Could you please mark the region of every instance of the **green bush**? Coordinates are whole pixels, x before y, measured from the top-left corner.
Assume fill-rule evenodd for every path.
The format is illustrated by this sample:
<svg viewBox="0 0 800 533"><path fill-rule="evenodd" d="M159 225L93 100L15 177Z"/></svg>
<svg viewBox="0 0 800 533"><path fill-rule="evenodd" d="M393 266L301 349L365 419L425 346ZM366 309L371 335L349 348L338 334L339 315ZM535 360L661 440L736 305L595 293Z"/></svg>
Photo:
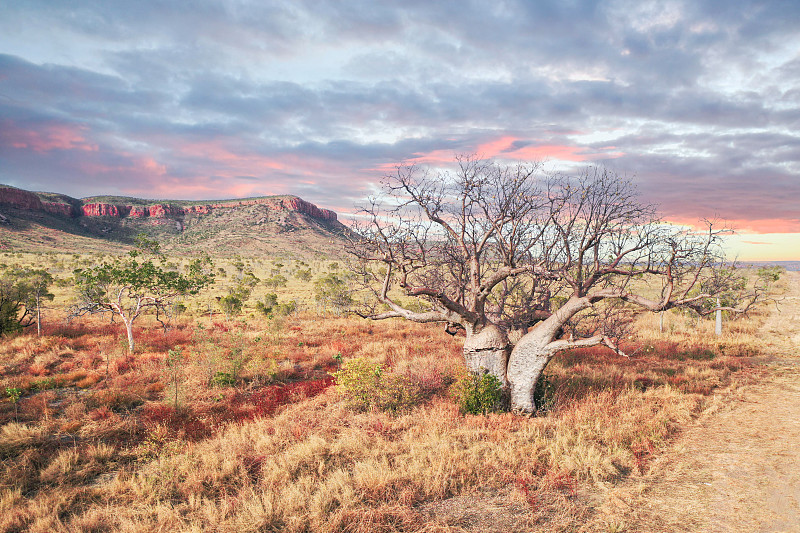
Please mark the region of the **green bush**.
<svg viewBox="0 0 800 533"><path fill-rule="evenodd" d="M288 281L286 277L280 274L271 277L264 280L264 284L268 287L273 288L285 287Z"/></svg>
<svg viewBox="0 0 800 533"><path fill-rule="evenodd" d="M389 372L381 365L364 358L356 358L343 363L340 370L333 374L336 381L339 392L345 396L354 407L367 410L374 407L384 411L397 412L409 409L418 403L421 397L418 388L405 376Z"/></svg>
<svg viewBox="0 0 800 533"><path fill-rule="evenodd" d="M237 380L233 373L220 371L217 371L211 379L211 385L215 387L230 387L235 386Z"/></svg>
<svg viewBox="0 0 800 533"><path fill-rule="evenodd" d="M329 309L333 311L337 314L341 314L348 310L354 301L351 295L351 288L346 280L334 274L329 274L318 279L314 283L315 301L324 309Z"/></svg>
<svg viewBox="0 0 800 533"><path fill-rule="evenodd" d="M299 270L295 273L295 277L300 280L306 282L311 280L313 276L311 269L301 270L303 269Z"/></svg>
<svg viewBox="0 0 800 533"><path fill-rule="evenodd" d="M462 412L466 413L487 415L487 413L501 410L503 395L502 384L498 378L491 374L480 374L469 372L455 382L452 388L452 393Z"/></svg>
<svg viewBox="0 0 800 533"><path fill-rule="evenodd" d="M267 293L264 298L264 302L260 301L256 303L256 310L263 314L263 315L271 318L273 315L278 316L286 316L295 312L297 308L297 304L293 301L287 302L279 302L276 293Z"/></svg>

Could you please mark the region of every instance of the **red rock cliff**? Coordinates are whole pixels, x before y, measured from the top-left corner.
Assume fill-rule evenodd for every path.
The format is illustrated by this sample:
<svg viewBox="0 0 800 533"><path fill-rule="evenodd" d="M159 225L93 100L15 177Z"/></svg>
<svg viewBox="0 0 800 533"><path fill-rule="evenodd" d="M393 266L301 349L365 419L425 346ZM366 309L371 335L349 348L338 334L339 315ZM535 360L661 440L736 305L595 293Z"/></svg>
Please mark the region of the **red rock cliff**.
<svg viewBox="0 0 800 533"><path fill-rule="evenodd" d="M289 209L302 213L315 218L326 220L337 220L337 216L335 212L325 209L320 209L315 205L299 198L294 197L283 201L284 205Z"/></svg>
<svg viewBox="0 0 800 533"><path fill-rule="evenodd" d="M189 213L204 214L209 214L211 211L211 205L195 205L184 208L184 213L189 214Z"/></svg>
<svg viewBox="0 0 800 533"><path fill-rule="evenodd" d="M31 192L10 187L0 187L0 205L6 205L22 209L47 212L68 217L89 216L101 216L142 218L146 217L167 218L189 214L209 214L215 209L228 209L242 206L265 205L273 209L294 211L315 218L328 221L337 221L336 213L326 209L322 209L311 203L296 197L246 199L212 204L200 204L184 207L167 204L156 204L148 206L117 205L97 202L83 204L81 209L77 210L70 204L57 202L42 202L38 196Z"/></svg>
<svg viewBox="0 0 800 533"><path fill-rule="evenodd" d="M150 217L163 218L176 215L180 215L184 214L184 210L180 207L167 204L158 204L147 207L148 211Z"/></svg>
<svg viewBox="0 0 800 533"><path fill-rule="evenodd" d="M324 220L333 221L337 220L337 216L335 212L326 209L322 209L311 203L296 197L291 197L287 198L258 198L211 204L189 206L183 209L184 214L192 213L207 214L214 209L223 209L234 208L242 206L265 205L276 210L286 210L295 211L316 218Z"/></svg>
<svg viewBox="0 0 800 533"><path fill-rule="evenodd" d="M8 187L0 187L0 204L11 206L19 209L34 210L44 210L42 203L38 196L33 193L24 190Z"/></svg>
<svg viewBox="0 0 800 533"><path fill-rule="evenodd" d="M110 204L100 203L90 203L82 205L83 216L107 216L120 217L120 212L118 206Z"/></svg>
<svg viewBox="0 0 800 533"><path fill-rule="evenodd" d="M53 214L65 216L73 218L77 216L78 214L74 207L70 204L55 202L42 202L43 210Z"/></svg>

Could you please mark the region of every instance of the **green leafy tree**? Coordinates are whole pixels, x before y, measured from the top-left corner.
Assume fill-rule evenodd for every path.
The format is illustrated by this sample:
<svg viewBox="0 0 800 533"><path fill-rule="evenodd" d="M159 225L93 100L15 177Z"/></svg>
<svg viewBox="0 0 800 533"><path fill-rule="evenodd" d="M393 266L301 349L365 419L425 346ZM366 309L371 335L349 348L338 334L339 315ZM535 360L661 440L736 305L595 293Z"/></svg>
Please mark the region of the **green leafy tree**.
<svg viewBox="0 0 800 533"><path fill-rule="evenodd" d="M306 282L311 280L313 276L311 269L299 269L295 274L296 278L302 281L306 281Z"/></svg>
<svg viewBox="0 0 800 533"><path fill-rule="evenodd" d="M332 309L335 313L340 314L348 310L353 304L353 299L351 295L351 290L345 280L334 274L329 274L318 279L314 282L315 298L318 304L324 309Z"/></svg>
<svg viewBox="0 0 800 533"><path fill-rule="evenodd" d="M256 302L256 310L268 317L272 317L273 315L282 316L288 315L296 311L297 305L295 301L283 302L279 302L276 293L269 293L265 295L263 301Z"/></svg>
<svg viewBox="0 0 800 533"><path fill-rule="evenodd" d="M196 294L213 283L214 277L210 270L211 262L208 257L192 261L181 272L165 268L166 261L154 241L139 242L139 250L132 250L129 254L87 269L78 269L74 272L79 301L73 310L71 316L109 312L120 317L126 326L129 352L134 352L133 324L144 312L155 312L158 321L177 297ZM144 257L141 250L151 252L151 257Z"/></svg>
<svg viewBox="0 0 800 533"><path fill-rule="evenodd" d="M35 310L36 315L37 335L41 336L41 312L43 299L52 301L55 295L49 292L49 286L53 283L54 279L50 273L43 269L25 269L22 274L30 288L26 306Z"/></svg>
<svg viewBox="0 0 800 533"><path fill-rule="evenodd" d="M246 271L242 276L237 285L229 289L229 295L219 298L219 304L227 318L240 314L245 303L249 298L253 289L260 281L251 271Z"/></svg>
<svg viewBox="0 0 800 533"><path fill-rule="evenodd" d="M280 274L276 274L276 275L266 279L264 282L267 287L274 288L285 287L288 281L286 277Z"/></svg>
<svg viewBox="0 0 800 533"><path fill-rule="evenodd" d="M0 335L10 334L36 323L39 334L41 330L41 302L46 299L53 300L53 295L47 290L54 280L46 270L25 268L15 268L5 271L0 278Z"/></svg>

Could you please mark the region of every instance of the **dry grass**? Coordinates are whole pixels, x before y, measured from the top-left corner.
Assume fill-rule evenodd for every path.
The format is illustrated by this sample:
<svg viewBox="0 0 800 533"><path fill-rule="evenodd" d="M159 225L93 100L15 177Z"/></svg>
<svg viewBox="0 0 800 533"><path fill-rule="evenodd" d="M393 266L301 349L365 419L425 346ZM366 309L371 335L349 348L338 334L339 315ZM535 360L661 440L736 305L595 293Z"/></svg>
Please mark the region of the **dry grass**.
<svg viewBox="0 0 800 533"><path fill-rule="evenodd" d="M675 314L666 315L661 333L657 316L645 317L638 323L638 344L625 347L634 355L624 359L600 348L563 353L548 367L548 412L532 419L497 413L485 417L460 414L447 389L461 371L460 340L449 337L440 328L393 320L380 323L302 313L293 317L225 320L220 317L183 317L166 332L145 321L137 325L137 354L125 355L122 325L90 320L66 325L48 322L45 336L23 335L0 342L0 390L16 386L24 392L16 407L6 398L0 404L0 531L428 531L559 530L573 528L593 511L585 489L595 484L611 484L642 472L681 428L700 411L711 393L749 375L760 316L726 324L726 335L719 340L709 334L712 325ZM364 357L388 367L424 392L415 406L398 414L352 409L329 378L340 358ZM175 365L165 365L169 350L180 354Z"/></svg>

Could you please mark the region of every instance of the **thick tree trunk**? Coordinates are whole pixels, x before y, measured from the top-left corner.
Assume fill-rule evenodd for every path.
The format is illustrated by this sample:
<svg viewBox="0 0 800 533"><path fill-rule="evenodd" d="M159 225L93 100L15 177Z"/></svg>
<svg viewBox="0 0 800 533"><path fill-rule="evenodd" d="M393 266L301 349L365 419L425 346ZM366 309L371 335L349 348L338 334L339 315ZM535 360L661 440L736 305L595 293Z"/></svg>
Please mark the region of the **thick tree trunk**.
<svg viewBox="0 0 800 533"><path fill-rule="evenodd" d="M471 371L477 373L489 373L495 376L500 380L504 387L508 387L508 380L506 375L508 361L512 346L505 331L501 328L493 324L482 326L466 326L466 338L464 346L464 355L467 367Z"/></svg>
<svg viewBox="0 0 800 533"><path fill-rule="evenodd" d="M537 335L532 332L525 335L516 345L512 351L509 360L507 374L510 387L510 395L511 409L516 412L530 415L536 411L535 396L536 387L540 377L553 355L553 351L546 349L550 339L546 334Z"/></svg>

